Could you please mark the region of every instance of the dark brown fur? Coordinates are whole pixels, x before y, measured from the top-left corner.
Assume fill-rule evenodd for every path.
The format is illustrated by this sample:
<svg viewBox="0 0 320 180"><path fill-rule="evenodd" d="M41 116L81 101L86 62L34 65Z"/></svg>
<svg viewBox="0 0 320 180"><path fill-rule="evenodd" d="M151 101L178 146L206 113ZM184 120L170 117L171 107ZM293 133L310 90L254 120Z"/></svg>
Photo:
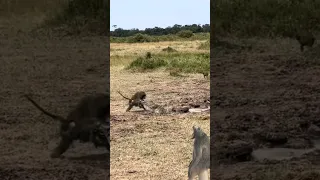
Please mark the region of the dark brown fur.
<svg viewBox="0 0 320 180"><path fill-rule="evenodd" d="M300 49L302 53L304 49L304 46L312 47L315 41L315 37L309 32L303 32L305 33L300 33L296 35L296 39L297 39L300 45Z"/></svg>
<svg viewBox="0 0 320 180"><path fill-rule="evenodd" d="M124 98L129 100L129 104L128 102L129 107L126 110L126 112L130 111L132 108L134 106L142 108L145 110L146 110L142 102L143 102L146 97L146 93L142 91L139 91L134 94L131 98L126 97L120 93L120 91L117 92Z"/></svg>
<svg viewBox="0 0 320 180"><path fill-rule="evenodd" d="M60 133L61 139L59 144L53 151L51 155L52 158L57 158L67 150L70 146L74 140L79 140L83 142L87 142L91 140L91 142L95 144L95 146L105 146L110 151L110 146L109 142L99 143L90 137L93 135L97 135L100 140L105 138L101 138L101 132L97 132L97 129L100 129L100 125L110 122L110 100L109 95L105 94L95 94L97 95L87 96L81 99L77 106L68 114L67 118L61 117L63 116L55 115L45 110L32 99L26 95L25 96L32 104L45 114L50 117L56 120L59 120L61 124L60 127Z"/></svg>

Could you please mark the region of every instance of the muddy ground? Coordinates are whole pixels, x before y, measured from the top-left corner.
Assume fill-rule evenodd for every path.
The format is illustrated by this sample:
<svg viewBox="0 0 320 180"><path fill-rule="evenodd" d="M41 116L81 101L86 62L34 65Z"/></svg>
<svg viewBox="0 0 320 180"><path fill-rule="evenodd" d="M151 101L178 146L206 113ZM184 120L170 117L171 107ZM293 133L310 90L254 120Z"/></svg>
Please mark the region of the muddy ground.
<svg viewBox="0 0 320 180"><path fill-rule="evenodd" d="M319 157L320 151L316 149L301 156L288 159L273 159L271 152L267 159L258 161L250 156L249 149L272 148L276 147L298 149L311 148L315 146L312 140L319 138L320 108L320 88L319 84L320 64L320 47L316 43L314 48L301 52L298 43L292 39L221 39L222 43L215 41L214 45L211 69L212 106L211 123L212 135L211 140L213 159L211 169L211 179L227 180L236 179L240 180L293 179L319 179L320 161Z"/></svg>
<svg viewBox="0 0 320 180"><path fill-rule="evenodd" d="M97 149L91 144L75 143L64 155L63 159L50 159L49 154L59 140L59 123L45 116L22 97L25 93L29 94L46 109L52 112L66 116L70 109L75 106L78 100L84 96L98 92L106 92L108 86L107 82L108 64L107 37L81 37L76 38L66 37L62 38L41 36L32 36L22 32L14 36L8 35L3 30L0 36L0 56L1 64L0 68L1 78L0 101L1 105L0 114L0 179L20 180L31 179L35 180L42 179L68 179L99 180L106 179L109 175L109 155L105 149Z"/></svg>

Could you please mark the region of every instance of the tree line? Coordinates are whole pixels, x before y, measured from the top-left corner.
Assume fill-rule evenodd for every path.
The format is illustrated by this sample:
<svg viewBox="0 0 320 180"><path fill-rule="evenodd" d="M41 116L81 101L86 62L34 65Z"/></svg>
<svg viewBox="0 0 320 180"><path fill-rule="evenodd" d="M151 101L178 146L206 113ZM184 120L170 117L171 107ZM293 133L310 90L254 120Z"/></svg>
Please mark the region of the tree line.
<svg viewBox="0 0 320 180"><path fill-rule="evenodd" d="M116 30L110 32L110 36L117 37L126 37L133 36L137 34L144 34L152 36L156 36L172 34L176 34L181 31L191 31L194 33L205 33L210 32L210 24L206 24L202 25L201 24L183 25L185 26L176 24L175 25L171 27L171 26L165 28L157 27L151 28L147 28L144 30L140 30L135 28L133 29L128 30L120 28L116 28L118 27L115 25L112 26L117 29L114 29Z"/></svg>

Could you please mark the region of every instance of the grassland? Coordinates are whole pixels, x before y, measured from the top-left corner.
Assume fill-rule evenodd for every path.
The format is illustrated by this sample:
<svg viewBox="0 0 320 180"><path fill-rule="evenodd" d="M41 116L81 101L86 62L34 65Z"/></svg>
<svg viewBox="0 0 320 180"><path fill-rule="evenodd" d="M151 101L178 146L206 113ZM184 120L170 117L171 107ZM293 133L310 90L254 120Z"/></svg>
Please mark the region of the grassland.
<svg viewBox="0 0 320 180"><path fill-rule="evenodd" d="M281 180L296 179L319 179L319 150L318 145L319 135L313 136L312 129L319 128L319 83L316 79L319 72L319 45L318 41L310 48L301 52L295 35L307 31L312 32L317 40L319 40L319 25L320 15L318 10L320 6L319 1L307 0L302 1L254 0L243 1L239 0L221 0L219 1L211 1L211 24L215 33L212 39L211 80L212 98L215 102L212 106L211 126L213 134L211 146L212 164L211 168L215 170L213 180L245 180L249 179L266 180L277 179ZM248 148L256 152L261 149L268 150L264 159L259 159L259 153L254 153L254 159ZM308 150L312 148L316 148L301 156L294 154L295 150ZM285 141L280 141L281 137L285 137Z"/></svg>
<svg viewBox="0 0 320 180"><path fill-rule="evenodd" d="M140 43L111 43L110 69L111 105L111 179L187 179L187 168L192 156L192 142L191 138L193 125L200 125L209 136L210 117L209 112L189 114L191 113L183 114L151 115L135 110L131 112L125 112L127 104L127 100L123 99L116 91L120 90L125 95L130 96L135 92L141 90L147 92L147 99L166 106L177 106L187 99L192 100L208 98L210 93L209 90L210 83L208 79L204 79L202 74L197 73L196 70L192 70L187 66L198 61L204 62L202 66L205 70L209 71L209 48L199 48L208 40L200 40L196 41L171 41ZM148 65L150 61L162 61L167 62L155 68L141 68L144 67L150 67L138 63L132 68L132 64L143 59ZM177 65L177 69L182 76L172 76L171 71L173 66L169 64L176 61L185 62ZM165 52L162 50L169 47L174 48L177 52ZM151 58L145 58L147 52L151 52Z"/></svg>

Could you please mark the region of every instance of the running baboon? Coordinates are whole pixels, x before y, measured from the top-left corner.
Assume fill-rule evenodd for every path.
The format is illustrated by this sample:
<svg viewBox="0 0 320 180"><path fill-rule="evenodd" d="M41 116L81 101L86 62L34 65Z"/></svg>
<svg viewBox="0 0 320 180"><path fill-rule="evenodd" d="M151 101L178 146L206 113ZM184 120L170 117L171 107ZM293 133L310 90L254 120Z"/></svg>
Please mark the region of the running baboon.
<svg viewBox="0 0 320 180"><path fill-rule="evenodd" d="M189 165L188 175L188 179L191 180L195 178L197 175L199 178L199 180L208 180L208 170L210 167L210 140L208 136L204 133L200 127L194 126L193 127L193 134L192 139L196 139L194 140L193 155L192 160Z"/></svg>
<svg viewBox="0 0 320 180"><path fill-rule="evenodd" d="M315 41L315 38L312 33L308 32L302 32L304 33L300 33L296 35L296 39L297 39L300 45L300 49L302 53L304 49L304 46L312 47Z"/></svg>
<svg viewBox="0 0 320 180"><path fill-rule="evenodd" d="M110 122L110 100L109 95L105 94L97 94L95 95L87 96L81 99L77 106L68 114L67 118L57 115L55 115L45 110L32 99L27 95L24 96L38 109L45 114L50 117L56 120L59 120L61 124L60 127L60 137L61 139L59 145L55 148L51 154L51 158L56 158L63 154L67 150L74 140L79 140L82 142L87 142L91 141L96 147L103 146L110 152L110 140L108 139L110 134L109 130Z"/></svg>
<svg viewBox="0 0 320 180"><path fill-rule="evenodd" d="M134 94L131 98L126 97L120 93L120 91L117 92L124 98L129 100L129 104L128 102L129 107L126 110L126 112L130 111L133 106L136 106L144 109L145 111L146 109L143 104L144 101L146 97L146 93L142 91L139 91Z"/></svg>

